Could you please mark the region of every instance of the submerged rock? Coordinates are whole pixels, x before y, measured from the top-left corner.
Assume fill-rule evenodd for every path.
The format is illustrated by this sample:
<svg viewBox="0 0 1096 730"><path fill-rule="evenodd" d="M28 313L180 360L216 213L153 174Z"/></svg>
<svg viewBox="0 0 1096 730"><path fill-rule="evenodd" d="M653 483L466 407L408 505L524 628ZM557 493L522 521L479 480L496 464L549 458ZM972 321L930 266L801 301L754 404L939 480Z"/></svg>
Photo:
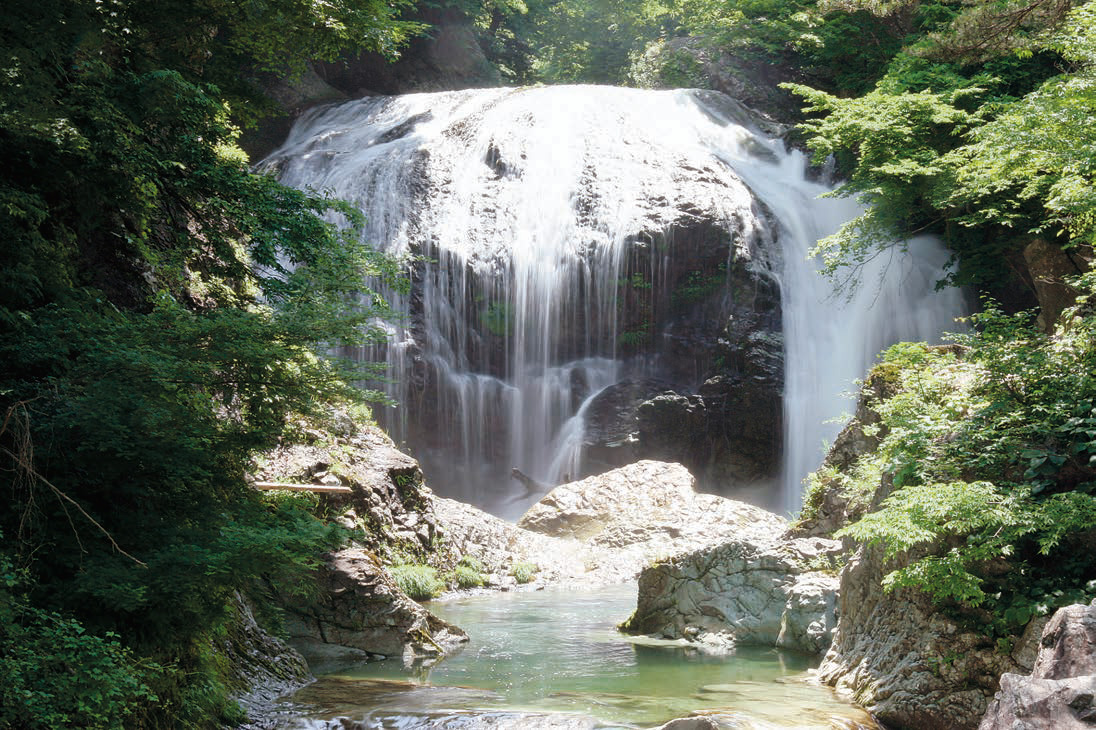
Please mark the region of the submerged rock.
<svg viewBox="0 0 1096 730"><path fill-rule="evenodd" d="M823 652L829 645L836 622L835 610L838 579L816 569L842 550L839 542L819 539L780 540L773 536L761 539L744 535L721 544L667 559L645 568L640 577L636 612L622 628L631 633L653 634L670 639L686 638L702 646L714 637L731 637L735 643L778 646L813 653Z"/></svg>
<svg viewBox="0 0 1096 730"><path fill-rule="evenodd" d="M1073 605L1059 609L1043 630L1038 654L1030 676L1008 673L1002 675L999 689L979 726L979 730L1080 730L1096 726L1096 601L1091 605Z"/></svg>

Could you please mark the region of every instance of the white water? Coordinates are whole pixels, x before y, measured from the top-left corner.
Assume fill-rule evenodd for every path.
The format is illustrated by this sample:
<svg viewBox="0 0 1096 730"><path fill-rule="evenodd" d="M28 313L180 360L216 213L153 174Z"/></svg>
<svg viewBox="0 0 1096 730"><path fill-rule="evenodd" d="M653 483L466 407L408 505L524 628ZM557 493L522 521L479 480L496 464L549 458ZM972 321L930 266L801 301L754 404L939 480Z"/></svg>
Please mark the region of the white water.
<svg viewBox="0 0 1096 730"><path fill-rule="evenodd" d="M623 257L629 235L667 230L697 210L721 222L733 237L730 256L748 256L755 266L774 269L781 281L786 350L784 509L795 510L801 500L799 482L820 460L822 445L840 426L823 424L853 407L842 395L862 376L880 348L901 339L936 339L963 307L958 293L931 290L946 255L932 241L918 241L909 255L895 255L884 273L874 261L852 303L836 300L805 258L808 248L857 212L849 201L817 199L826 188L804 180L804 158L735 122L734 106L708 92L631 90L603 87L548 87L454 92L367 99L314 110L298 122L285 145L268 160L286 184L327 190L360 206L368 218L367 239L391 253L425 255L418 298L394 298L397 309L408 315L385 352L360 355L387 358L392 395L401 405L387 425L411 446L437 490L503 514L519 512L508 470L514 466L549 485L580 471L581 403L622 377L648 375L652 362L618 358L617 345L624 302L618 300L618 279L630 275ZM421 403L416 397L423 379L437 380L438 403ZM651 245L651 258L674 256ZM764 206L774 213L775 228L764 214Z"/></svg>

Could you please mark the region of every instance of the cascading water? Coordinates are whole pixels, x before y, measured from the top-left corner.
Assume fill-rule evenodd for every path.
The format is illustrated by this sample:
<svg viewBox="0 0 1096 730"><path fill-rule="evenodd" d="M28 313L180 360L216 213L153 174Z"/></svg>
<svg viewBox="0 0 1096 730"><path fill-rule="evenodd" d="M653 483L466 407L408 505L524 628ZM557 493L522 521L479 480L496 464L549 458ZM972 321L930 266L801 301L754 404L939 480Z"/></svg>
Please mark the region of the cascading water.
<svg viewBox="0 0 1096 730"><path fill-rule="evenodd" d="M411 296L389 294L404 319L392 328L392 342L382 351L358 353L388 362L389 391L401 407L384 415L388 428L414 450L435 490L513 517L539 494L523 494L509 478L514 467L547 486L582 472L584 412L598 392L621 381L679 373L675 387L698 388L713 357L700 356L685 368L663 343L692 296L708 297L704 317L727 318L733 293L710 294L709 282L744 266L754 277L780 279L785 340L784 508L798 508L800 479L818 463L821 442L837 428L822 423L849 408L839 395L861 377L880 348L899 339L934 339L962 309L959 294L932 292L945 255L933 242L919 241L887 268L864 271L864 284L851 303L835 299L805 258L808 248L857 212L848 201L818 200L825 187L805 181L803 156L748 128L740 108L721 94L690 91L646 91L600 87L549 87L452 92L360 100L314 110L298 121L285 145L264 163L290 185L324 189L361 207L367 216L367 239L392 254L415 254Z"/></svg>

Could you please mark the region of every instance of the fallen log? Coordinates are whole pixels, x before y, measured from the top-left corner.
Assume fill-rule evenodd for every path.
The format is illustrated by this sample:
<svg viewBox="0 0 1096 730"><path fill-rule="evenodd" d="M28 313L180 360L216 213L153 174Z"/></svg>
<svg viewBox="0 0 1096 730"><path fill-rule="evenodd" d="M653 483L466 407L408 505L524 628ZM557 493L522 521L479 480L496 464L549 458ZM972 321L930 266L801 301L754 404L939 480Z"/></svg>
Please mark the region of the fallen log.
<svg viewBox="0 0 1096 730"><path fill-rule="evenodd" d="M252 485L257 489L264 490L280 490L303 491L318 493L349 493L353 491L350 487L342 486L335 486L311 484L297 484L270 482L256 482Z"/></svg>

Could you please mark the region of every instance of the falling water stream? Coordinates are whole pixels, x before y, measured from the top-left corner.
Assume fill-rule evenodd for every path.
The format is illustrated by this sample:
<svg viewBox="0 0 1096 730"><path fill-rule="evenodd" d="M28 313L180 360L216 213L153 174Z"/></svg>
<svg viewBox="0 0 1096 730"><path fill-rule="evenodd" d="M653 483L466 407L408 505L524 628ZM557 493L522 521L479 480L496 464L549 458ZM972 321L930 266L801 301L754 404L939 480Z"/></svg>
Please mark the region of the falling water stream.
<svg viewBox="0 0 1096 730"><path fill-rule="evenodd" d="M779 509L793 513L801 504L801 479L820 463L824 442L837 434L841 414L854 408L849 394L883 347L900 340L937 340L965 307L959 291L934 289L948 255L933 239L916 239L866 263L851 298L836 296L807 254L817 241L860 213L853 201L818 197L829 189L807 179L805 156L757 130L742 107L720 94L685 90L653 91L588 86L481 90L370 98L314 109L298 121L284 146L263 163L289 185L325 190L360 207L367 217L366 239L396 256L411 255L412 294L385 293L403 318L390 325L391 341L382 348L352 354L387 363L389 393L400 407L382 414L386 428L418 457L434 490L514 519L539 495L522 500L509 472L516 467L548 487L583 471L584 410L599 392L623 379L656 376L666 370L665 354L629 350L625 322L636 322L622 288L642 256L651 278L640 283L658 289L675 253L673 232L702 219L725 232L726 261L779 281L784 358L782 470L773 476ZM664 662L702 669L711 682L685 681L681 690L695 707L700 685L721 684L720 674L747 671L751 654L723 663L660 654L608 637L584 638L590 656L567 658L570 664L598 663L601 675L624 672L624 683L598 689L602 697L647 693L627 678ZM426 684L468 684L493 696L470 701L477 709L528 706L535 698L512 695L472 668L481 650L485 672L498 658L473 645L460 659L441 664ZM496 599L517 633L530 609L517 598ZM537 700L579 690L569 678ZM652 719L613 711L601 717L627 723ZM766 671L768 685L790 661L778 658ZM396 720L367 727L415 727ZM726 483L718 491L734 495L737 484Z"/></svg>
<svg viewBox="0 0 1096 730"><path fill-rule="evenodd" d="M625 376L647 376L665 365L656 358L621 355L621 321L627 314L620 285L636 240L704 216L727 230L729 259L742 258L780 280L785 342L785 405L781 510L798 509L801 479L818 464L824 443L840 426L826 423L853 407L845 397L882 347L899 340L936 339L963 308L959 292L933 290L947 256L938 244L924 239L867 263L851 302L835 295L806 256L816 241L859 213L852 201L818 198L828 188L806 180L804 155L751 128L748 114L728 98L711 92L657 91L581 86L482 90L369 98L315 109L298 122L283 147L265 162L289 185L328 191L361 207L367 218L366 239L396 255L421 255L411 296L389 295L404 320L393 325L390 345L355 355L387 362L390 394L400 406L383 415L387 429L419 458L434 489L513 519L530 503L514 503L513 466L549 486L581 471L582 421L572 421L586 399ZM669 247L648 246L647 257L669 259L675 252ZM736 484L724 484L718 490L732 494Z"/></svg>

